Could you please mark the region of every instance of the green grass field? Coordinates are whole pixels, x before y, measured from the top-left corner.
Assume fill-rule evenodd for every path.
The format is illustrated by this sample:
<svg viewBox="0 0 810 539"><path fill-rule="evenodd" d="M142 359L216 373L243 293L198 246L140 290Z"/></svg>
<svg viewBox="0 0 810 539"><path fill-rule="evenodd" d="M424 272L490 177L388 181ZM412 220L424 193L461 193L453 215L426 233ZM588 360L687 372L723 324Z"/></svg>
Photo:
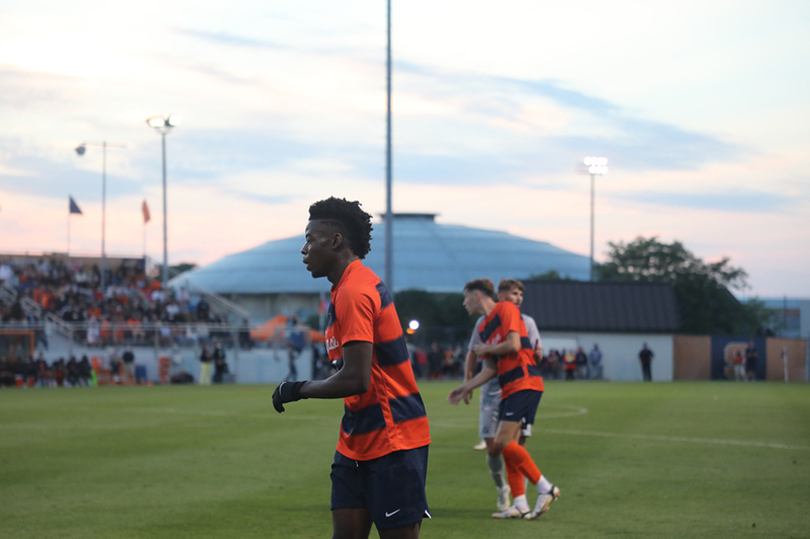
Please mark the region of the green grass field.
<svg viewBox="0 0 810 539"><path fill-rule="evenodd" d="M428 497L434 519L423 523L422 537L445 538L690 537L810 537L810 385L707 383L636 384L548 382L529 448L542 472L563 491L548 513L537 521L495 521L489 517L495 507L495 492L482 453L471 449L477 441L477 403L452 407L444 399L454 383L421 383L421 388L431 423L432 443L428 479ZM0 538L270 538L330 537L331 531L329 470L337 438L341 401L304 401L288 405L288 412L278 416L270 406L271 386L171 387L0 390Z"/></svg>

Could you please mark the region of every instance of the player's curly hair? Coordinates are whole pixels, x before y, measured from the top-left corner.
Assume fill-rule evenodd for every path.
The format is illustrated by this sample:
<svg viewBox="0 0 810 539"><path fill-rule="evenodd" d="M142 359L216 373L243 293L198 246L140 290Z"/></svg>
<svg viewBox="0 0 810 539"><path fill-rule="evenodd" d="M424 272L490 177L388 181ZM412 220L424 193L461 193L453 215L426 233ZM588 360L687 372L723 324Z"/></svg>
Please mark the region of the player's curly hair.
<svg viewBox="0 0 810 539"><path fill-rule="evenodd" d="M371 233L373 229L371 223L372 216L361 209L360 201L349 201L343 198L330 197L312 204L309 208L309 219L326 221L328 226L332 227L346 238L351 251L362 260L370 250Z"/></svg>

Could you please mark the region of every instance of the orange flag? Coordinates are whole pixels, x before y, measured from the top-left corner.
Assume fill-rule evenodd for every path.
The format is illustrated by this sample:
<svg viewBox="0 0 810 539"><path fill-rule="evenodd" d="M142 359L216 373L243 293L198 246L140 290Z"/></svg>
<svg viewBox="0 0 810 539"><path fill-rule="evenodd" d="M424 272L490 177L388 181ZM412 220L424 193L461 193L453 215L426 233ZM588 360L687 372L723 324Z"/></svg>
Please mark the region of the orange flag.
<svg viewBox="0 0 810 539"><path fill-rule="evenodd" d="M142 204L142 209L144 224L148 223L150 220L150 213L148 207L147 202L144 200Z"/></svg>

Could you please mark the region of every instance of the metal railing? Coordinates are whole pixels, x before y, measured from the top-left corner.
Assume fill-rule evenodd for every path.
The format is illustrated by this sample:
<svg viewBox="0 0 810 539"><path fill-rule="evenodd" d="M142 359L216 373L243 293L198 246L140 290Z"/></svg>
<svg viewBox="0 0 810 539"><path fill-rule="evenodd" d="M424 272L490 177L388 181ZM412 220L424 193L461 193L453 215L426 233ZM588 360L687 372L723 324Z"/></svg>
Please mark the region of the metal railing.
<svg viewBox="0 0 810 539"><path fill-rule="evenodd" d="M52 320L47 319L47 312L46 319L35 322L12 322L0 323L0 329L23 329L43 332L47 335L53 330L66 337L70 345L91 346L123 346L127 345L164 347L176 345L183 346L208 342L218 339L227 345L255 346L255 342L250 338L250 327L242 324L199 322L144 322L135 324L124 322L67 322L54 316ZM284 342L285 328L281 326L265 341L268 345Z"/></svg>
<svg viewBox="0 0 810 539"><path fill-rule="evenodd" d="M169 276L171 280L182 281L182 285L186 288L187 291L196 293L204 297L210 305L218 307L220 311L224 311L228 314L232 314L242 319L249 319L251 315L249 311L235 303L196 283L192 283L187 279L176 279L183 274L169 268ZM147 260L151 263L151 258ZM180 284L175 281L175 285Z"/></svg>
<svg viewBox="0 0 810 539"><path fill-rule="evenodd" d="M0 283L0 300L4 301L10 304L16 303L18 297L18 293L17 289L13 287L7 282L2 282L4 283Z"/></svg>

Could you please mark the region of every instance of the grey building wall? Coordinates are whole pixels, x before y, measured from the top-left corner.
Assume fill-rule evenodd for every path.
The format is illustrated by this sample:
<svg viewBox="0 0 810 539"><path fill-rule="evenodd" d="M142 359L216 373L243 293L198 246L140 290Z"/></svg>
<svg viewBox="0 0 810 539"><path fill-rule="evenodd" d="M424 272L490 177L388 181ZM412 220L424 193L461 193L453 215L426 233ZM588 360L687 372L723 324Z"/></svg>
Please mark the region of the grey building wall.
<svg viewBox="0 0 810 539"><path fill-rule="evenodd" d="M613 381L642 381L642 373L638 355L645 341L654 355L651 367L653 382L673 381L674 366L673 357L673 334L622 334L575 332L540 331L545 355L552 349L568 348L573 345L580 347L587 353L597 344L602 352L603 378Z"/></svg>

